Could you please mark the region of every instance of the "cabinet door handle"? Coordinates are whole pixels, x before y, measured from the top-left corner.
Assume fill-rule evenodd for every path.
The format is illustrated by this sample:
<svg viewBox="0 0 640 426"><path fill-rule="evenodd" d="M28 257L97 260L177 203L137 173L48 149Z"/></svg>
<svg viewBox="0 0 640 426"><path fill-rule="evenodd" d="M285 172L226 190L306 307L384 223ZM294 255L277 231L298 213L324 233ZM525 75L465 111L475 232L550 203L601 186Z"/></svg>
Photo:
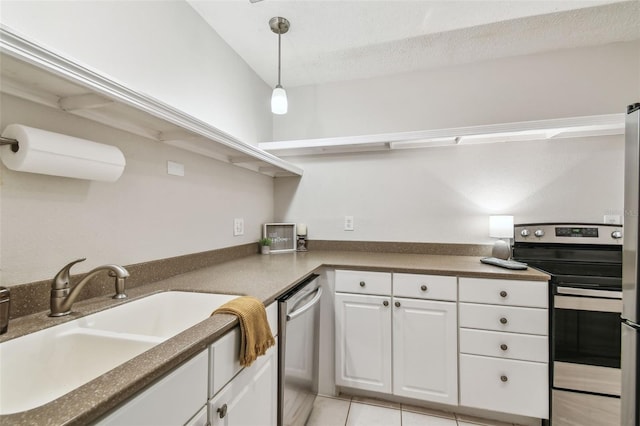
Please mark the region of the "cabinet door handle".
<svg viewBox="0 0 640 426"><path fill-rule="evenodd" d="M359 285L361 286L359 287L365 287L365 283L366 285L365 281L360 281Z"/></svg>
<svg viewBox="0 0 640 426"><path fill-rule="evenodd" d="M227 405L226 402L223 406L217 409L217 413L219 414L219 418L221 418L221 419L225 417L227 413Z"/></svg>
<svg viewBox="0 0 640 426"><path fill-rule="evenodd" d="M502 382L506 382L508 381L508 377L506 375L502 375L500 378Z"/></svg>
<svg viewBox="0 0 640 426"><path fill-rule="evenodd" d="M389 304L390 303L386 300L384 301L383 302L383 306L387 307Z"/></svg>
<svg viewBox="0 0 640 426"><path fill-rule="evenodd" d="M423 285L419 288L423 291L427 291L427 286L425 285Z"/></svg>
<svg viewBox="0 0 640 426"><path fill-rule="evenodd" d="M508 348L509 347L505 344L501 344L500 347L501 350L506 351Z"/></svg>
<svg viewBox="0 0 640 426"><path fill-rule="evenodd" d="M507 318L503 317L501 318L499 319L501 320L499 320L502 325L503 323L503 325L508 323L508 322Z"/></svg>
<svg viewBox="0 0 640 426"><path fill-rule="evenodd" d="M396 307L400 307L401 305L402 304L398 301L396 301L395 304Z"/></svg>
<svg viewBox="0 0 640 426"><path fill-rule="evenodd" d="M499 293L502 298L506 298L508 294L506 291L502 291Z"/></svg>

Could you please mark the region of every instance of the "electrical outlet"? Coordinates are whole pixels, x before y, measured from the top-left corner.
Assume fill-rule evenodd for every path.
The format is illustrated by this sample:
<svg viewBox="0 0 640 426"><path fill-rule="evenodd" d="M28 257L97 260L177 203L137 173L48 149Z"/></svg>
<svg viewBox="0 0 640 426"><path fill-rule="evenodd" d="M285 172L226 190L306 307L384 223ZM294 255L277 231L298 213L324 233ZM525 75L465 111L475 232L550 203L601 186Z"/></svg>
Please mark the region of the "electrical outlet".
<svg viewBox="0 0 640 426"><path fill-rule="evenodd" d="M235 218L234 221L234 236L239 236L244 235L244 220L241 218Z"/></svg>
<svg viewBox="0 0 640 426"><path fill-rule="evenodd" d="M352 216L345 216L344 219L344 230L347 231L354 231L354 217Z"/></svg>

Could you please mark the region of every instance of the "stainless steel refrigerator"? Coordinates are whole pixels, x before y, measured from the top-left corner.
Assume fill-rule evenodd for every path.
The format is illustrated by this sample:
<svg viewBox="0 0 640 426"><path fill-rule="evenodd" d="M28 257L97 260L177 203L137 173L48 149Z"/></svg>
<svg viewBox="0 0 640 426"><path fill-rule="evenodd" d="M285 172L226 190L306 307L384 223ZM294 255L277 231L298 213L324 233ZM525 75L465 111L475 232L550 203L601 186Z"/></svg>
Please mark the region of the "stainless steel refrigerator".
<svg viewBox="0 0 640 426"><path fill-rule="evenodd" d="M628 105L625 126L625 173L624 214L623 273L622 283L623 295L621 362L622 374L622 386L621 401L622 409L621 426L638 426L640 422L638 397L640 393L638 374L640 370L638 360L638 334L640 330L639 300L638 285L640 281L640 274L638 254L640 237L639 230L640 208L640 103Z"/></svg>

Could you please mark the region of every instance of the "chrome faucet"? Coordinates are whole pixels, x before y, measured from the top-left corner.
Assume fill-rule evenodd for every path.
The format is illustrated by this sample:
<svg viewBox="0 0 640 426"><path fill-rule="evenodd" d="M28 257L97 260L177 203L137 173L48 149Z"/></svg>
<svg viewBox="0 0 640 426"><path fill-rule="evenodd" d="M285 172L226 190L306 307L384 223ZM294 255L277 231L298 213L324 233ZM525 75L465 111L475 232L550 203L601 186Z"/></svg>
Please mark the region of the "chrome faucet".
<svg viewBox="0 0 640 426"><path fill-rule="evenodd" d="M87 260L83 258L69 263L60 270L53 279L51 289L50 308L51 312L48 316L57 317L68 315L71 311L71 307L77 298L81 290L89 280L102 271L109 270L109 277L115 277L115 284L116 294L112 297L115 299L122 299L128 297L125 293L125 280L129 275L128 271L121 266L110 264L97 267L86 274L86 276L75 285L71 287L70 270L74 264Z"/></svg>

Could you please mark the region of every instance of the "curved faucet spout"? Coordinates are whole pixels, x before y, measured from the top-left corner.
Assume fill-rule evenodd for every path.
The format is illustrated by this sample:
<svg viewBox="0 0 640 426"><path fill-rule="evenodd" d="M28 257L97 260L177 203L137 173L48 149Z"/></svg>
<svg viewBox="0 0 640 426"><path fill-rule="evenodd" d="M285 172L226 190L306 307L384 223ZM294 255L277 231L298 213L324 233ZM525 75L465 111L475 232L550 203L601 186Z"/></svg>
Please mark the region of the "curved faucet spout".
<svg viewBox="0 0 640 426"><path fill-rule="evenodd" d="M104 265L95 268L89 272L76 284L72 286L69 272L71 267L75 264L86 259L80 259L66 265L55 277L52 283L50 305L51 311L49 315L53 317L64 316L69 314L72 306L82 289L94 276L103 271L109 271L109 276L115 277L116 295L112 298L119 299L126 298L125 289L125 279L129 276L129 272L122 266L112 264Z"/></svg>

